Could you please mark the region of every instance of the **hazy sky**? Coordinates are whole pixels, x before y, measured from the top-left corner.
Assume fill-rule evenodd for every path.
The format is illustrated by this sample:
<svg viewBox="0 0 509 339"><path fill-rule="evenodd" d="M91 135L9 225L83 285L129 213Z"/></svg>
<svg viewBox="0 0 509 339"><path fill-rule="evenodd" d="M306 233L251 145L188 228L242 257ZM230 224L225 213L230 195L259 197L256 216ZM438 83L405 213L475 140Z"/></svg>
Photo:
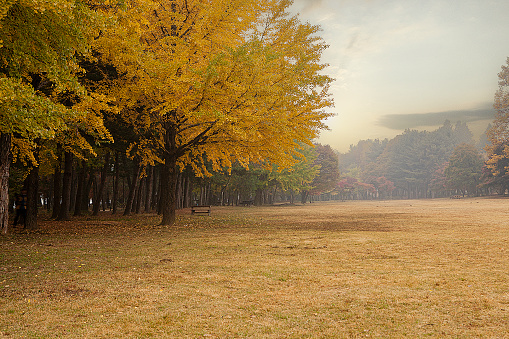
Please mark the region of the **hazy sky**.
<svg viewBox="0 0 509 339"><path fill-rule="evenodd" d="M454 123L459 120L467 122L476 135L482 133L493 116L492 102L498 83L497 75L509 54L509 0L296 0L292 8L300 13L301 19L322 26L322 36L330 46L323 57L323 61L330 64L327 73L337 80L332 87L335 103L334 112L338 115L327 122L332 131L322 133L319 142L330 145L340 151L347 151L350 144L356 144L360 139L393 137L408 128L433 130L447 119Z"/></svg>

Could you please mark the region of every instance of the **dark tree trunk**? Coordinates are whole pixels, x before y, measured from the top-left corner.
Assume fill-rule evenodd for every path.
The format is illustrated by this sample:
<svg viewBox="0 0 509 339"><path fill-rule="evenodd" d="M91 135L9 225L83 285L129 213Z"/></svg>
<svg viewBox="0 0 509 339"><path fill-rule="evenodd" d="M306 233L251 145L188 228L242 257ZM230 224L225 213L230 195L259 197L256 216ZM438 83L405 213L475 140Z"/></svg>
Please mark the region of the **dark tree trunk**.
<svg viewBox="0 0 509 339"><path fill-rule="evenodd" d="M74 216L79 216L83 213L82 212L84 197L84 193L86 182L85 184L86 178L86 164L85 160L82 160L82 163L78 173L77 184L76 201L75 205Z"/></svg>
<svg viewBox="0 0 509 339"><path fill-rule="evenodd" d="M189 182L189 177L187 173L187 171L186 170L183 174L183 198L182 207L185 208L190 207L188 206Z"/></svg>
<svg viewBox="0 0 509 339"><path fill-rule="evenodd" d="M207 185L207 197L206 204L209 205L213 205L214 203L214 198L212 190L212 184L210 181Z"/></svg>
<svg viewBox="0 0 509 339"><path fill-rule="evenodd" d="M95 173L93 174L92 191L92 212L93 210L94 202L96 198L98 190L98 188L97 177Z"/></svg>
<svg viewBox="0 0 509 339"><path fill-rule="evenodd" d="M45 200L45 207L47 211L50 211L51 205L51 200L53 195L52 192L52 188L47 179L46 182L45 186L48 188L45 191L45 195L46 199Z"/></svg>
<svg viewBox="0 0 509 339"><path fill-rule="evenodd" d="M132 182L129 188L129 193L123 215L129 215L132 209L133 204L137 187L138 185L141 166L140 165L137 161L134 171L133 175Z"/></svg>
<svg viewBox="0 0 509 339"><path fill-rule="evenodd" d="M163 172L161 172L165 169L162 167L161 167L159 173L160 171L158 185L157 190L158 194L157 205L157 211L158 215L162 215L163 205L163 192L162 194L163 188Z"/></svg>
<svg viewBox="0 0 509 339"><path fill-rule="evenodd" d="M101 199L102 211L104 212L106 209L106 202L104 192L101 195ZM107 196L109 196L108 193Z"/></svg>
<svg viewBox="0 0 509 339"><path fill-rule="evenodd" d="M146 178L144 178L140 180L138 189L137 190L136 202L136 206L133 212L136 214L140 214L141 212L142 198L144 194L143 195L143 190L146 180Z"/></svg>
<svg viewBox="0 0 509 339"><path fill-rule="evenodd" d="M58 218L58 220L69 220L70 218L69 208L70 206L71 181L72 177L72 173L73 157L72 153L66 151L64 158L64 171L62 189L62 201Z"/></svg>
<svg viewBox="0 0 509 339"><path fill-rule="evenodd" d="M159 184L159 177L158 173L160 172L160 166L158 166L153 168L152 192L151 203L151 210L158 210L158 209L159 203L158 205L159 189L160 185Z"/></svg>
<svg viewBox="0 0 509 339"><path fill-rule="evenodd" d="M165 145L166 151L164 155L164 163L161 177L162 187L162 197L161 195L162 203L162 213L163 215L161 225L173 225L176 220L176 185L178 176L177 163L176 129L169 122L165 127Z"/></svg>
<svg viewBox="0 0 509 339"><path fill-rule="evenodd" d="M90 192L95 181L95 176L94 169L91 167L89 171L89 175L86 186L85 187L85 191L83 192L82 209L83 210L88 212L90 196Z"/></svg>
<svg viewBox="0 0 509 339"><path fill-rule="evenodd" d="M186 205L185 207L187 208L192 206L192 202L193 198L192 196L193 188L194 181L190 179L190 175L188 173L187 180L187 194Z"/></svg>
<svg viewBox="0 0 509 339"><path fill-rule="evenodd" d="M153 174L154 170L154 166L148 166L147 168L147 172L145 196L145 205L144 207L145 213L149 213L151 210L151 201L152 195L153 183L152 185L154 175Z"/></svg>
<svg viewBox="0 0 509 339"><path fill-rule="evenodd" d="M161 200L162 204L162 214L163 216L161 224L164 225L174 225L176 218L176 184L178 173L177 171L176 160L173 156L167 156L165 159L165 163L163 167L163 171L161 176L162 190Z"/></svg>
<svg viewBox="0 0 509 339"><path fill-rule="evenodd" d="M57 143L57 151L56 149L57 157L57 162L55 166L54 174L53 179L53 209L51 217L52 219L56 219L59 215L60 211L62 194L62 176L61 172L62 154L62 145Z"/></svg>
<svg viewBox="0 0 509 339"><path fill-rule="evenodd" d="M39 165L31 169L29 174L27 178L27 204L26 211L25 228L31 230L37 229L38 202L39 194L38 196L39 184ZM36 161L39 161L39 149L37 148L34 152L34 154Z"/></svg>
<svg viewBox="0 0 509 339"><path fill-rule="evenodd" d="M0 229L2 234L7 234L9 230L9 191L8 193L9 185L9 180L11 157L11 151L10 153L11 143L11 134L0 133Z"/></svg>
<svg viewBox="0 0 509 339"><path fill-rule="evenodd" d="M119 153L120 152L116 151L115 156L115 165L114 163L115 170L115 178L113 188L112 209L112 214L116 214L117 210L117 206L119 189Z"/></svg>
<svg viewBox="0 0 509 339"><path fill-rule="evenodd" d="M72 166L71 185L71 191L70 207L69 209L71 213L75 210L77 191L77 187L78 183L77 172L76 167L77 167L77 163L76 162L76 166Z"/></svg>
<svg viewBox="0 0 509 339"><path fill-rule="evenodd" d="M93 214L95 216L97 216L99 212L100 204L101 200L102 200L104 188L106 180L107 174L110 164L110 152L107 152L105 155L104 163L101 175L100 183L94 199Z"/></svg>
<svg viewBox="0 0 509 339"><path fill-rule="evenodd" d="M308 191L302 191L301 194L301 202L302 204L306 204L309 193Z"/></svg>
<svg viewBox="0 0 509 339"><path fill-rule="evenodd" d="M177 175L176 194L176 208L178 209L182 208L183 205L182 200L183 192L183 188L182 181L183 177L182 173L180 173Z"/></svg>

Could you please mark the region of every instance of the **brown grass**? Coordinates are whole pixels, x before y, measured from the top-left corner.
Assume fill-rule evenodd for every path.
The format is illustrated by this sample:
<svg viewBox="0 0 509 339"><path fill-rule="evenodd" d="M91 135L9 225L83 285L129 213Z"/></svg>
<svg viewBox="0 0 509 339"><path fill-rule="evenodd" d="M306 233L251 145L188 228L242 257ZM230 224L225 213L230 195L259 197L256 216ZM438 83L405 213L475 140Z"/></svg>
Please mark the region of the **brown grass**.
<svg viewBox="0 0 509 339"><path fill-rule="evenodd" d="M324 203L302 206L214 208L212 217L190 215L187 210L180 214L177 226L170 228L157 226L159 217L151 215L121 219L107 215L63 223L43 222L41 230L33 234L20 233L0 238L0 337L11 338L353 338L359 337L398 338L410 337L509 338L509 200L501 199L438 200Z"/></svg>

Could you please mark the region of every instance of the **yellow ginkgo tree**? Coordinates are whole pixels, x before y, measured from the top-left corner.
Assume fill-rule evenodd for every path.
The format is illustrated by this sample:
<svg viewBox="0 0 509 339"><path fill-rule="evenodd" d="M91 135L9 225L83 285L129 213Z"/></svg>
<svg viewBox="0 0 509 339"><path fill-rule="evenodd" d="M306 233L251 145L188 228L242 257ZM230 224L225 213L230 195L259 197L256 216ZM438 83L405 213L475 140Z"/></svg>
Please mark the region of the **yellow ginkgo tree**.
<svg viewBox="0 0 509 339"><path fill-rule="evenodd" d="M163 224L172 224L175 220L175 187L178 171L186 166L192 166L197 174L206 174L205 163L211 163L214 170L231 166L234 160L247 167L249 163L260 163L268 167L274 164L285 168L295 162L296 148L299 142L309 143L325 126L323 120L331 115L325 110L333 104L328 91L332 79L322 73L326 65L320 63L321 54L327 46L318 35L319 27L300 22L299 17L288 15L289 0L180 0L168 1L130 2L124 10L116 12L126 32L130 32L129 41L120 39L114 45L115 35L99 40L102 58L114 65L122 76L117 84L111 88L126 121L131 122L142 138L132 148L148 162L162 162Z"/></svg>
<svg viewBox="0 0 509 339"><path fill-rule="evenodd" d="M86 92L75 76L79 69L77 57L87 54L90 42L97 33L98 15L83 1L65 0L40 1L36 0L7 0L0 3L0 165L0 228L3 233L7 233L8 217L8 182L11 157L11 148L17 148L17 154L26 158L36 165L36 158L32 152L36 139L49 139L54 137L57 132L67 129L67 121L78 121L86 114L84 110L69 107L58 101L58 94L71 93L76 96L86 97Z"/></svg>

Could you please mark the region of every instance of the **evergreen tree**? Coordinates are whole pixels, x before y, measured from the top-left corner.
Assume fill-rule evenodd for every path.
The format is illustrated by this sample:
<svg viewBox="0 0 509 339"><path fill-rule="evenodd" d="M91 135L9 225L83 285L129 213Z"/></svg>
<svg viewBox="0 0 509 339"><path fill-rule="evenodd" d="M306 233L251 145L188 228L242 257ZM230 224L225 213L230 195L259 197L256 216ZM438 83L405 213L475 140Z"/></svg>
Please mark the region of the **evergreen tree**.
<svg viewBox="0 0 509 339"><path fill-rule="evenodd" d="M483 162L482 157L474 146L470 144L460 144L455 149L450 159L447 167L445 170L445 174L447 181L449 187L461 191L464 196L467 193L471 194L477 192L477 186L479 183L482 172Z"/></svg>

